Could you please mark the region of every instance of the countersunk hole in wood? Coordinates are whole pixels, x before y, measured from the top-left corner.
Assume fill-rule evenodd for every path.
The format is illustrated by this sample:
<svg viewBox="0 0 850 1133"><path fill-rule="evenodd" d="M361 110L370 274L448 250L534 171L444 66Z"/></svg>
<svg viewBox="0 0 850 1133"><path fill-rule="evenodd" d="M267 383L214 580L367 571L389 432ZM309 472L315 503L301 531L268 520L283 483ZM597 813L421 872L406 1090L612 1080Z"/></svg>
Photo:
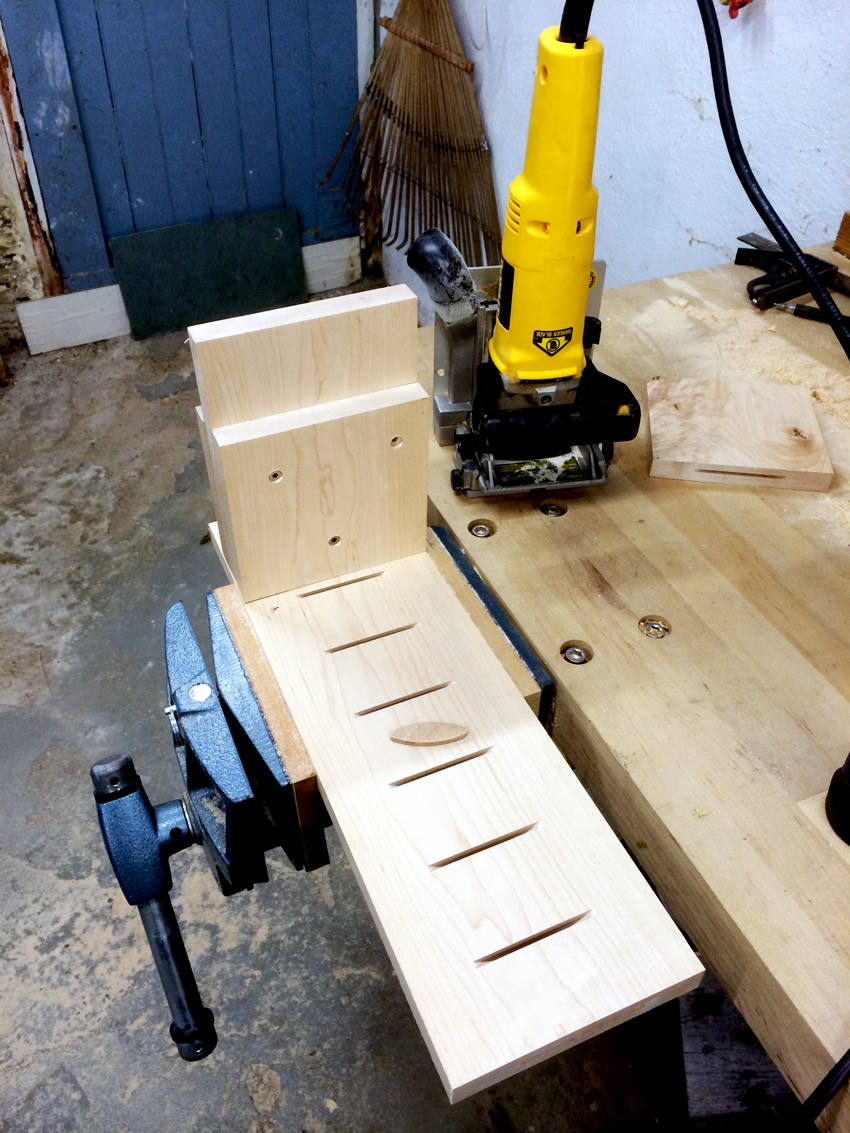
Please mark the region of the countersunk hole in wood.
<svg viewBox="0 0 850 1133"><path fill-rule="evenodd" d="M545 502L540 505L539 509L541 513L548 517L559 517L564 515L567 510L567 505L558 501L551 500Z"/></svg>
<svg viewBox="0 0 850 1133"><path fill-rule="evenodd" d="M646 615L640 619L638 625L642 632L648 637L652 639L660 639L665 637L672 632L672 628L669 622L664 618L659 615Z"/></svg>
<svg viewBox="0 0 850 1133"><path fill-rule="evenodd" d="M475 965L479 966L493 961L503 957L573 926L589 915L592 910L588 910L571 918L542 931L534 934L516 943L509 945L475 961Z"/></svg>
<svg viewBox="0 0 850 1133"><path fill-rule="evenodd" d="M584 664L592 660L594 654L591 646L586 642L575 639L565 642L560 649L560 654L564 660L571 664L576 665Z"/></svg>
<svg viewBox="0 0 850 1133"><path fill-rule="evenodd" d="M486 538L491 536L496 533L497 528L495 522L491 519L477 519L468 524L468 531L474 536L480 538Z"/></svg>
<svg viewBox="0 0 850 1133"><path fill-rule="evenodd" d="M402 437L398 436L394 436L390 442L391 447L398 448L403 446L404 441Z"/></svg>
<svg viewBox="0 0 850 1133"><path fill-rule="evenodd" d="M430 869L436 869L441 868L521 836L538 827L538 822L534 822L516 830L490 840L480 845L469 848L442 860L431 864Z"/></svg>
<svg viewBox="0 0 850 1133"><path fill-rule="evenodd" d="M334 534L328 541L328 546L335 546L340 543L340 536Z"/></svg>
<svg viewBox="0 0 850 1133"><path fill-rule="evenodd" d="M327 649L325 652L331 654L346 650L361 645L413 629L417 623L411 623L411 624L378 633L350 642Z"/></svg>
<svg viewBox="0 0 850 1133"><path fill-rule="evenodd" d="M446 688L454 682L450 680L443 683L402 696L355 713L358 717L367 715L396 705Z"/></svg>
<svg viewBox="0 0 850 1133"><path fill-rule="evenodd" d="M269 475L268 479L273 482L279 482L282 478L282 470L273 470Z"/></svg>
<svg viewBox="0 0 850 1133"><path fill-rule="evenodd" d="M389 783L390 787L398 787L439 772L468 761L485 755L492 751L492 745L485 748L459 757L419 772L410 775Z"/></svg>
<svg viewBox="0 0 850 1133"><path fill-rule="evenodd" d="M322 587L300 594L299 598L305 598L324 593L336 589L362 582L382 576L383 571L378 571L356 578L332 583L326 586Z"/></svg>

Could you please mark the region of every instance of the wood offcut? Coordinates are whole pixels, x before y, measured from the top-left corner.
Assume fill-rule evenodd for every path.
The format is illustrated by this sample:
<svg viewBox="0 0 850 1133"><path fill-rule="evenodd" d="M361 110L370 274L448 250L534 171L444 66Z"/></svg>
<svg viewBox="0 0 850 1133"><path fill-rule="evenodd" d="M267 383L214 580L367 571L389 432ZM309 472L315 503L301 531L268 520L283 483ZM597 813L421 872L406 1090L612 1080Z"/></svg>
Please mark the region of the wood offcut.
<svg viewBox="0 0 850 1133"><path fill-rule="evenodd" d="M668 379L656 378L647 385L652 456L650 476L730 484L827 492L832 481L833 471L810 396L803 387L764 382L732 382L699 378Z"/></svg>

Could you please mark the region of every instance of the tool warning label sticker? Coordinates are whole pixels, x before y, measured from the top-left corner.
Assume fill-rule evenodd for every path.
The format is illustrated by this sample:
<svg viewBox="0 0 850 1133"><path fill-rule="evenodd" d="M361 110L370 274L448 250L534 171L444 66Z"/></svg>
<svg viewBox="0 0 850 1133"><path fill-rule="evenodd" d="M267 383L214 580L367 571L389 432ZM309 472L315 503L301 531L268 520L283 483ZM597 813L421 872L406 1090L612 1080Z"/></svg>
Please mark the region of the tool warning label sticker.
<svg viewBox="0 0 850 1133"><path fill-rule="evenodd" d="M550 331L537 330L533 332L533 343L547 355L554 356L571 341L573 334L573 327Z"/></svg>

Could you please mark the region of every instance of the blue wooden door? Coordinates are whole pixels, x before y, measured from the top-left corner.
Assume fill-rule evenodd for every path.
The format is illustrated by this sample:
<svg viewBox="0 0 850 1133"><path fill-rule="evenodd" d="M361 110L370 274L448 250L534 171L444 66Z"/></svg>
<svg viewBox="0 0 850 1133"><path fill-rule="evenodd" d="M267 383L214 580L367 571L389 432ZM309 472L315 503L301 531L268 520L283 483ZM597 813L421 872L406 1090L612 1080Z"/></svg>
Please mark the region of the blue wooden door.
<svg viewBox="0 0 850 1133"><path fill-rule="evenodd" d="M76 290L113 281L104 239L133 232L291 205L297 210L304 244L333 239L356 232L332 186L317 187L331 162L357 103L355 0L0 0L0 10L49 220L67 286Z"/></svg>

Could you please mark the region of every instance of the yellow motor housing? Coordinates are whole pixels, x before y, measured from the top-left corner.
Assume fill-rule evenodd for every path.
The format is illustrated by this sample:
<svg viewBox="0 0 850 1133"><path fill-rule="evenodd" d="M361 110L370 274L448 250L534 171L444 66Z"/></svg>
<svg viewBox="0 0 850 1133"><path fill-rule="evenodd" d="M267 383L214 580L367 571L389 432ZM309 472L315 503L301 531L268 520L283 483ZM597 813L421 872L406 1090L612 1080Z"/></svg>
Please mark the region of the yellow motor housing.
<svg viewBox="0 0 850 1133"><path fill-rule="evenodd" d="M580 376L585 366L583 337L588 291L596 283L592 270L598 194L592 182L603 52L600 41L590 36L582 47L558 40L558 27L544 29L539 39L537 65L523 172L510 184L503 240L498 316L489 349L493 363L510 382L546 383Z"/></svg>

